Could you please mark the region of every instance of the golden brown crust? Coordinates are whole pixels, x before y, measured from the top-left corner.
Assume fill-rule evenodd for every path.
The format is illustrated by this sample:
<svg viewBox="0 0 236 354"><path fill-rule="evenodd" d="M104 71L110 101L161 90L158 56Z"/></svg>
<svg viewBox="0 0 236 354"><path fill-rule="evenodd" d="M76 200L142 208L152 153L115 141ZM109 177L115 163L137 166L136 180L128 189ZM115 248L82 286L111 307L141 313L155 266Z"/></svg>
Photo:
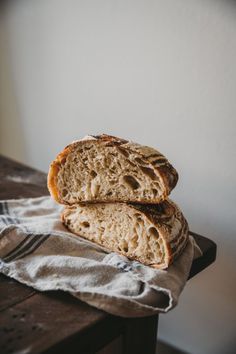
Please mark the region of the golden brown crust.
<svg viewBox="0 0 236 354"><path fill-rule="evenodd" d="M47 179L47 185L52 197L59 203L61 202L60 200L56 186L56 177L59 171L60 167L60 165L54 161L55 162L51 163Z"/></svg>
<svg viewBox="0 0 236 354"><path fill-rule="evenodd" d="M65 202L60 199L59 194L57 187L57 176L61 166L64 164L69 153L71 153L77 145L77 142L67 145L63 150L63 151L58 154L56 158L50 165L49 172L48 171L47 185L51 195L57 202L62 204L66 204Z"/></svg>
<svg viewBox="0 0 236 354"><path fill-rule="evenodd" d="M163 192L162 196L157 199L153 199L152 201L143 199L139 201L133 200L129 198L121 200L124 202L128 202L148 204L152 203L155 204L165 200L170 193L172 189L176 186L178 179L178 173L165 157L165 156L156 150L155 151L156 155L156 159L152 161L153 155L147 156L141 151L144 146L139 145L141 147L138 149L133 147L138 146L137 144L128 141L120 138L105 134L101 134L103 135L92 136L73 142L67 146L63 150L50 165L48 176L48 188L53 198L58 202L67 205L71 204L65 201L60 198L59 193L57 186L57 176L59 172L61 167L65 162L68 155L76 149L79 145L83 145L88 141L94 140L94 144L98 144L102 143L106 146L113 146L122 149L122 145L125 145L123 150L128 150L128 151L137 153L144 160L148 161L158 173L162 180ZM109 200L96 199L98 200L90 200L91 203L96 202L111 202Z"/></svg>

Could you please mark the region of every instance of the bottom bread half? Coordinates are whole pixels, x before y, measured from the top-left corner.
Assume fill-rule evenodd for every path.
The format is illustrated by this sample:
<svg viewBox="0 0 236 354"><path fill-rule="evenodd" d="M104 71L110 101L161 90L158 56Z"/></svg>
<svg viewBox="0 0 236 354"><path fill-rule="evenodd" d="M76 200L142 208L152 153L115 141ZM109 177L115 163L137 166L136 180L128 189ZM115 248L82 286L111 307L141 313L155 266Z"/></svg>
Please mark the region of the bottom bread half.
<svg viewBox="0 0 236 354"><path fill-rule="evenodd" d="M65 226L72 232L78 235L104 247L108 250L117 252L131 259L134 259L142 263L156 268L165 269L181 254L188 240L189 231L187 222L178 206L169 199L159 204L153 205L118 203L92 203L81 204L74 206L66 207L62 214L62 220Z"/></svg>

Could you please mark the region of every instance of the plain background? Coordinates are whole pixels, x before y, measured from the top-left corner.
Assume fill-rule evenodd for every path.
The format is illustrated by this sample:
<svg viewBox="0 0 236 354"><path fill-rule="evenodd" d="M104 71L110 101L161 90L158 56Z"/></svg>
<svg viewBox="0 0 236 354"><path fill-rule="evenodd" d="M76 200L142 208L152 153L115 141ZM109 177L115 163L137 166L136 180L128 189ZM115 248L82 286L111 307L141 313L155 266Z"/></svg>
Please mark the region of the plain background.
<svg viewBox="0 0 236 354"><path fill-rule="evenodd" d="M179 172L181 178L171 197L182 207L192 230L209 237L217 242L218 252L216 263L189 282L184 290L177 308L160 318L159 337L193 354L227 354L236 352L236 296L235 237L236 215L235 201L236 149L236 2L227 0L125 1L121 0L79 1L20 1L6 1L1 13L0 32L0 152L47 172L50 162L65 145L86 134L109 133L156 147L167 156Z"/></svg>

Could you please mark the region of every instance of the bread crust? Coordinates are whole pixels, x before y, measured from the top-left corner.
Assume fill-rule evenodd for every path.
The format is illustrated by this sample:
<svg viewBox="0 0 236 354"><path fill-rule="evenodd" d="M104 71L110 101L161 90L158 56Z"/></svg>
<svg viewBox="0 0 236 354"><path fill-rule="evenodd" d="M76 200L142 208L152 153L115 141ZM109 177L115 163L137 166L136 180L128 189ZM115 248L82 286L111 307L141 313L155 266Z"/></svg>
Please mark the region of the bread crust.
<svg viewBox="0 0 236 354"><path fill-rule="evenodd" d="M162 180L163 192L162 197L151 200L142 199L138 201L129 198L121 200L125 202L151 204L155 204L165 200L177 183L178 179L178 174L174 167L169 162L159 151L116 137L110 135L102 134L103 135L92 136L88 136L80 140L73 142L67 146L63 150L50 165L47 182L50 193L55 200L59 203L67 205L77 204L75 203L68 203L61 198L57 186L57 176L61 168L65 162L68 155L74 151L77 147L85 144L89 141L93 140L95 144L104 144L104 146L110 146L122 148L130 152L134 152L140 156L140 158L146 160L148 164L151 164L154 169L158 173ZM149 157L141 151L146 148L155 151L157 159L153 161L151 154ZM88 202L111 202L111 200L96 199L87 201ZM120 200L116 201L120 203Z"/></svg>
<svg viewBox="0 0 236 354"><path fill-rule="evenodd" d="M106 249L110 252L112 251L128 257L129 259L136 260L144 264L157 269L166 269L172 264L175 259L177 259L184 249L187 244L189 237L189 230L187 222L179 208L175 203L168 199L160 204L152 205L147 205L128 203L117 203L120 204L124 204L128 207L138 211L146 217L154 226L158 228L158 231L162 238L165 251L165 257L162 263L158 264L156 263L152 264L148 263L136 256L137 257L128 256L121 251L110 247L109 249L95 241L89 241L95 243ZM67 216L70 212L74 212L79 205L83 206L85 203L81 203L77 206L67 206L61 214L61 218L64 225L75 234L86 239L86 237L84 237L78 233L73 231L67 223ZM176 224L176 220L180 223L181 227L173 238L170 236Z"/></svg>

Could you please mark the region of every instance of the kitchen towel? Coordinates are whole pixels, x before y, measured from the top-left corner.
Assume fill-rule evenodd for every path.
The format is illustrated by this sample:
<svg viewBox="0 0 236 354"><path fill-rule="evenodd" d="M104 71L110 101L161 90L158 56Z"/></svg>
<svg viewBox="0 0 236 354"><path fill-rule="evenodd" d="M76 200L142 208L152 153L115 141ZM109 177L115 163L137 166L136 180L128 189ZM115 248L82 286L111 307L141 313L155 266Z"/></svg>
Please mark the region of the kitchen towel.
<svg viewBox="0 0 236 354"><path fill-rule="evenodd" d="M115 253L108 252L103 248L68 231L61 222L60 216L63 206L59 205L50 197L0 201L0 272L40 291L57 290L62 290L91 305L112 314L125 317L141 317L169 311L177 304L179 296L186 283L192 263L194 258L201 256L201 251L191 236L185 249L179 258L166 270L154 269Z"/></svg>

